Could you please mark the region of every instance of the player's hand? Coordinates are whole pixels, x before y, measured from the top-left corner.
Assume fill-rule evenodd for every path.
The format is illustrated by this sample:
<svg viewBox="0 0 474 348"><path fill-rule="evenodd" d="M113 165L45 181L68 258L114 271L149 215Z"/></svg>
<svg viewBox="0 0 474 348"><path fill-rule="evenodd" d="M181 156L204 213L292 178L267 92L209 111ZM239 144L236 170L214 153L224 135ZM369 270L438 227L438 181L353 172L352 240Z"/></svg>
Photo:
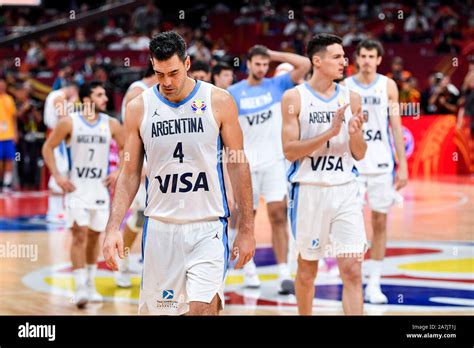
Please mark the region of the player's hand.
<svg viewBox="0 0 474 348"><path fill-rule="evenodd" d="M396 173L395 182L395 189L398 190L399 190L407 185L408 177L408 171L406 166L404 165L401 166L400 165Z"/></svg>
<svg viewBox="0 0 474 348"><path fill-rule="evenodd" d="M329 130L331 134L333 137L338 135L341 129L343 124L345 111L349 104L345 104L345 105L338 109L337 110L332 120L331 125Z"/></svg>
<svg viewBox="0 0 474 348"><path fill-rule="evenodd" d="M255 253L256 243L255 238L253 232L253 228L250 229L239 227L239 230L235 239L232 250L232 254L231 259L232 261L239 257L237 262L234 267L234 269L239 269L241 268L252 259Z"/></svg>
<svg viewBox="0 0 474 348"><path fill-rule="evenodd" d="M114 188L119 174L119 170L115 170L117 171L112 172L104 179L104 183L106 187L110 189Z"/></svg>
<svg viewBox="0 0 474 348"><path fill-rule="evenodd" d="M115 231L107 231L106 234L103 246L103 252L106 263L113 271L118 271L118 265L115 256L117 251L120 258L123 259L125 255L124 254L123 238L120 232L117 230Z"/></svg>
<svg viewBox="0 0 474 348"><path fill-rule="evenodd" d="M351 118L349 122L349 135L351 135L355 134L361 130L364 122L364 118L363 113L361 108L359 108L357 112Z"/></svg>
<svg viewBox="0 0 474 348"><path fill-rule="evenodd" d="M72 182L66 177L64 176L59 175L54 177L57 183L65 193L67 193L72 192L76 190L76 188Z"/></svg>

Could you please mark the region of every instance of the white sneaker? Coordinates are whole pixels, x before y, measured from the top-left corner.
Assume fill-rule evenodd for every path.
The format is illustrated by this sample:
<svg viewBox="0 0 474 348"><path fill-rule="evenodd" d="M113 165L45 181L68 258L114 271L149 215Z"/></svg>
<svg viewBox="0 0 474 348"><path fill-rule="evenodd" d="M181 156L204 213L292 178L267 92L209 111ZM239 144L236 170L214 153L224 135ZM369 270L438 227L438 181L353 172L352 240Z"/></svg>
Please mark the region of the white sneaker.
<svg viewBox="0 0 474 348"><path fill-rule="evenodd" d="M244 273L244 287L253 288L259 288L261 284L258 275L256 271L256 266L253 260L251 260L243 267Z"/></svg>
<svg viewBox="0 0 474 348"><path fill-rule="evenodd" d="M366 286L365 291L365 301L372 304L387 304L388 300L386 296L382 293L380 286Z"/></svg>
<svg viewBox="0 0 474 348"><path fill-rule="evenodd" d="M74 302L78 308L82 309L87 304L89 299L87 289L86 287L81 287L77 289L74 295Z"/></svg>
<svg viewBox="0 0 474 348"><path fill-rule="evenodd" d="M121 271L120 271L118 272L117 272L115 277L116 285L120 288L129 288L132 286L130 273Z"/></svg>
<svg viewBox="0 0 474 348"><path fill-rule="evenodd" d="M94 284L87 284L87 293L89 301L90 302L103 302L103 296L99 293L97 291Z"/></svg>

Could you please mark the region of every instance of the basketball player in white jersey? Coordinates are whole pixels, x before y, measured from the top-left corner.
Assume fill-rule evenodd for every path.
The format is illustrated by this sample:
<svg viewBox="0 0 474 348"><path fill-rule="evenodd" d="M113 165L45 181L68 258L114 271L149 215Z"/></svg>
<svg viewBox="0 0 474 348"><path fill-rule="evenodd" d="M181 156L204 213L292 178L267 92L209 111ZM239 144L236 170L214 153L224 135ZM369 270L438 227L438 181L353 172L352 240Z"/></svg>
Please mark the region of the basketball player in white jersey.
<svg viewBox="0 0 474 348"><path fill-rule="evenodd" d="M110 140L114 139L122 150L123 142L122 127L118 121L104 113L108 99L105 90L100 82L91 82L81 86L79 95L83 105L83 109L59 120L51 135L44 144L42 151L45 162L59 186L66 193L67 225L72 231L71 257L76 290L74 301L79 308L83 308L87 302L102 302L102 296L96 291L94 282L99 251L98 241L100 233L105 230L110 211L109 196L108 188L114 186L118 172L108 173ZM53 150L63 141L70 143L72 168L68 177L60 173L54 157Z"/></svg>
<svg viewBox="0 0 474 348"><path fill-rule="evenodd" d="M314 283L318 268L318 260L330 256L336 256L343 284L343 292L342 301L345 314L363 314L361 263L366 247L366 240L363 217L358 198L358 188L353 171L355 160L361 160L364 156L367 148L362 131L362 117L360 97L346 87L332 82L343 77L344 63L344 54L341 38L330 34L317 34L308 42L307 53L313 65L313 73L310 79L285 93L282 100L283 127L282 136L284 154L289 161L293 162L288 174L292 187L290 193L290 221L298 256L298 265L295 287L299 313L304 316L312 314L313 301L315 292Z"/></svg>
<svg viewBox="0 0 474 348"><path fill-rule="evenodd" d="M124 259L119 259L119 270L116 275L116 285L122 288L127 288L131 287L131 274L137 271L130 264L129 253L137 236L143 229L144 217L143 213L145 208L146 195L145 182L145 173L143 169L142 176L142 180L139 189L131 206L132 211L130 216L127 220L123 230L124 247L126 254ZM149 62L142 79L134 82L130 85L125 94L122 104L121 112L122 124L125 120L125 112L126 106L130 100L141 94L145 90L156 84L158 81L155 75L151 62Z"/></svg>
<svg viewBox="0 0 474 348"><path fill-rule="evenodd" d="M123 258L123 241L119 226L139 187L143 158L147 158L146 175L147 197L142 245L143 273L140 295L139 313L147 313L169 315L217 315L224 304L223 290L227 266L228 248L226 228L228 213L222 163L220 156L223 146L240 160L227 163L241 217L239 232L234 242L231 260L238 258L235 268L240 268L252 258L255 251L255 239L253 234L252 197L249 167L243 151L242 135L237 118L236 104L227 92L202 81L196 81L186 75L190 65L184 39L175 32L163 32L154 37L150 43L151 58L159 83L132 100L127 104L125 121L126 137L125 153L130 157L125 161L117 182L104 247L104 254L107 264L117 271L116 254Z"/></svg>
<svg viewBox="0 0 474 348"><path fill-rule="evenodd" d="M359 68L358 73L346 79L344 83L347 87L361 95L364 118L364 137L368 145L366 157L356 165L360 175L357 180L360 186L362 201L367 192L369 205L372 211L372 221L373 235L370 252L369 275L369 280L365 290L365 300L370 303L377 304L388 303L388 299L381 291L380 281L387 240L386 228L388 211L395 199L395 191L406 186L408 175L401 121L398 105L398 91L396 83L391 79L377 73L377 68L381 62L383 54L383 47L377 40L364 40L359 43L356 49L356 62ZM389 124L392 130L398 161L398 167L394 178L394 161L389 131Z"/></svg>
<svg viewBox="0 0 474 348"><path fill-rule="evenodd" d="M272 229L272 243L278 269L279 293L286 294L294 292L294 286L288 265L288 243L289 237L287 215L287 185L285 177L285 165L281 142L281 115L280 102L283 93L304 77L310 68L310 61L305 57L291 53L274 51L260 45L256 45L249 50L247 57L247 66L249 73L247 78L229 87L228 91L232 94L237 103L239 114L239 122L243 130L245 150L249 160L252 177L254 208L254 212L258 207L259 199L262 195L266 201L268 215ZM270 61L287 62L294 66L293 70L285 74L270 78L265 77L269 69ZM259 287L260 283L253 260L244 268L244 284L248 287Z"/></svg>
<svg viewBox="0 0 474 348"><path fill-rule="evenodd" d="M62 88L49 93L45 101L43 118L49 134L54 129L61 118L67 116L69 112L74 110L74 104L78 99L78 86L74 83L70 83ZM65 218L65 211L63 201L63 192L52 175L47 183L49 188L47 222L58 222ZM62 175L66 175L69 169L68 157L65 143L61 143L58 147L54 149L54 154L58 169Z"/></svg>

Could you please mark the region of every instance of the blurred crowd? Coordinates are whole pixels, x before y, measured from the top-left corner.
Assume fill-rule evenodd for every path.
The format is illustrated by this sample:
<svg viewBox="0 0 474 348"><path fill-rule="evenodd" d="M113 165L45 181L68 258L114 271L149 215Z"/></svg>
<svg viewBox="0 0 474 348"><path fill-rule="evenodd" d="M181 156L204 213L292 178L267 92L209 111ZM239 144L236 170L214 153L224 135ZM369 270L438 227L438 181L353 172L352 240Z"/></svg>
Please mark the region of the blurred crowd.
<svg viewBox="0 0 474 348"><path fill-rule="evenodd" d="M164 30L175 30L188 42L188 53L192 59L191 75L199 79L226 84L232 83L244 72L245 64L234 64L245 59L244 52L233 52L233 29L229 27L226 35L213 32L209 24L209 17L236 13L231 24L235 27L258 25L259 31L263 36L283 38L275 48L304 55L306 44L314 33L325 32L335 33L342 37L344 46L353 47L364 38L377 38L384 43L408 43L431 44L433 55L460 54L463 40L472 35L474 26L474 12L467 2L455 1L450 6L428 1L419 0L415 5L393 2L376 4L369 1L334 1L326 6L309 6L303 0L299 6L282 1L248 0L243 5L218 3L210 5L197 4L187 12L182 20L173 12L164 11L158 2L150 1L128 13L102 18L92 25L70 28L42 35L35 39L12 44L13 49L25 52L24 62L18 65L17 58L2 54L0 62L0 104L7 100L1 96L10 95L14 103L18 131L14 140L22 158L17 167L20 188L39 188L42 163L40 149L45 137L46 128L42 120L45 96L51 91L59 89L71 82L81 83L91 80L102 80L109 95L123 94L130 82L140 78L141 67L124 71L123 60L116 60L96 53L100 50L116 51L120 50L147 51L150 38ZM396 81L400 92L400 102L420 104L422 114L458 114L458 127L467 116L474 116L474 59L470 58L468 70L462 85L454 86L448 74L433 70L428 77L427 88L419 89L417 71L410 71L404 67L403 52L391 59L389 76ZM0 10L0 37L33 32L40 26L62 18L72 9L76 16L101 5L109 5L117 2L107 0L90 7L89 2L73 1L61 5L65 8L33 7L5 7ZM117 98L109 98L108 112L116 117L120 108ZM347 75L355 73L356 67L348 65ZM0 105L0 110L5 110L5 105ZM72 64L79 59L81 64ZM299 8L296 13L291 8Z"/></svg>

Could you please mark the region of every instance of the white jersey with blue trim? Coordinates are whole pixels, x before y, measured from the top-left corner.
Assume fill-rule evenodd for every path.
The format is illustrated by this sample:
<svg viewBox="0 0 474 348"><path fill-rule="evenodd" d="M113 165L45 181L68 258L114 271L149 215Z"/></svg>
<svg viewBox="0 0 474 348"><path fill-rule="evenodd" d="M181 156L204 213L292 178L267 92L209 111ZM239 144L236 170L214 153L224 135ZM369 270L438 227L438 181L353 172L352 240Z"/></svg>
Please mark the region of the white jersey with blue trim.
<svg viewBox="0 0 474 348"><path fill-rule="evenodd" d="M341 185L355 180L354 164L355 162L352 156L349 144L348 124L352 114L350 106L345 109L343 125L338 135L332 138L325 144L310 155L303 158L293 163L288 172L288 179L293 183L298 183L313 184L325 186ZM350 93L347 87L337 84L335 92L333 96L329 98L325 98L317 94L306 82L296 87L300 96L300 111L299 116L300 136L300 140L313 138L321 134L329 129L336 110L345 104L350 103Z"/></svg>
<svg viewBox="0 0 474 348"><path fill-rule="evenodd" d="M247 80L243 80L229 87L228 90L234 98L237 104L239 116L239 122L243 132L245 153L248 159L251 171L255 171L266 167L284 159L281 137L282 122L281 107L281 99L284 92L288 89L294 86L289 73L271 78L264 78L260 84L252 86L248 84Z"/></svg>
<svg viewBox="0 0 474 348"><path fill-rule="evenodd" d="M142 80L136 80L138 81L134 81L128 88L126 92L122 101L121 110L121 122L124 123L125 121L126 100L125 99L126 94L132 89L136 87L137 87L143 90L143 91L149 88L147 84Z"/></svg>
<svg viewBox="0 0 474 348"><path fill-rule="evenodd" d="M362 108L365 120L363 127L365 140L368 145L366 154L363 160L356 162L356 166L360 174L380 174L393 172L394 167L394 163L392 147L390 142L389 129L388 98L387 83L388 78L383 75L377 74L375 80L369 85L363 85L352 76L344 80L347 87L360 95L362 102Z"/></svg>
<svg viewBox="0 0 474 348"><path fill-rule="evenodd" d="M193 90L185 99L178 103L174 103L161 96L158 84L146 90L141 94L144 105L144 113L140 131L147 161L146 172L146 184L147 194L145 216L169 223L187 223L199 221L214 220L229 216L223 176L223 165L221 159L223 145L219 128L213 113L211 102L211 93L214 85L198 80Z"/></svg>
<svg viewBox="0 0 474 348"><path fill-rule="evenodd" d="M94 124L89 124L79 112L70 114L73 124L70 142L71 169L70 174L70 179L76 188L76 190L66 195L66 200L68 208L109 209L109 204L110 198L108 190L104 183L109 171L109 160L110 142L112 137L109 122L109 116L103 113L99 113L99 117Z"/></svg>

